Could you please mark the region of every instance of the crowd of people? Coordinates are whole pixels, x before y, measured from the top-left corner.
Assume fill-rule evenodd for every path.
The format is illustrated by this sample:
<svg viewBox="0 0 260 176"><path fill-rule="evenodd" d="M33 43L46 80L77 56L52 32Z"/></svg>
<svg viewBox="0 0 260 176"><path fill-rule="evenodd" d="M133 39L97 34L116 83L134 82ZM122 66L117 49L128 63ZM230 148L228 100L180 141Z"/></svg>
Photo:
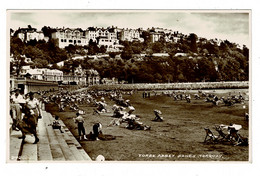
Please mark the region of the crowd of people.
<svg viewBox="0 0 260 176"><path fill-rule="evenodd" d="M172 98L173 98L174 101L179 101L184 100L188 103L192 103L191 102L192 99L197 100L204 99L205 102L209 102L215 105L218 105L223 104L227 106L231 106L235 104L243 104L245 99L245 96L240 92L237 93L232 95L229 91L229 93L227 97L221 96L223 97L218 97L220 96L216 94L203 92L202 90L198 90L198 92L193 94L193 98L191 94L188 90L183 91L183 90L181 91L164 91L160 94L163 95L168 96ZM159 93L156 93L154 90L154 96L159 95ZM212 91L215 92L215 90Z"/></svg>
<svg viewBox="0 0 260 176"><path fill-rule="evenodd" d="M93 124L93 131L90 136L86 134L83 114L85 114L84 110L80 109L80 105L87 105L94 106L93 115L100 115L103 113L109 113L108 103L105 101L105 97L115 103L111 106L113 119L107 126L120 126L125 124L125 129L136 130L150 130L152 126L145 125L141 120L142 118L138 115L134 115L135 108L129 99L124 99L124 95L133 95L136 90L128 91L115 90L109 91L95 91L91 90L77 91L69 91L65 89L61 89L57 92L50 93L45 91L35 93L40 97L35 99L33 91L25 95L21 95L19 89L16 89L11 92L10 101L10 113L12 120L12 130L21 130L23 134L21 138L25 139L25 133L32 133L35 137L35 144L39 141L36 130L38 121L38 118L41 118L41 104L52 103L56 104L61 112L68 110L74 111L76 115L73 121L77 124L79 139L82 140L99 140L99 135L102 134L102 125L99 121ZM238 95L233 95L229 94L228 98L220 97L216 94L202 92L200 89L198 92L192 95L187 91L162 91L161 95L170 97L175 101L185 100L187 103L191 103L192 99L199 100L203 98L205 102L210 102L216 105L223 103L230 106L236 103L243 103L245 98L239 91ZM163 122L165 119L161 116L162 112L156 108L153 112L155 116L151 121ZM148 98L159 95L159 93L155 91L145 91L141 94L143 98ZM51 125L52 125L54 129L58 129L62 132L59 122L59 117L57 116ZM249 117L248 112L245 115L248 120Z"/></svg>

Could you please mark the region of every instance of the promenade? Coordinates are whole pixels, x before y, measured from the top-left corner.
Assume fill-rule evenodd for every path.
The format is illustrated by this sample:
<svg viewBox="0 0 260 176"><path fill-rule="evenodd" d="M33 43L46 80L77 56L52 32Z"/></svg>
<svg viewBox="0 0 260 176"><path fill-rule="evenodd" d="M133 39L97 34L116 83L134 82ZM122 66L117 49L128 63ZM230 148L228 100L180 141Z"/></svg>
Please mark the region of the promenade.
<svg viewBox="0 0 260 176"><path fill-rule="evenodd" d="M127 90L125 91L134 90L195 90L202 89L200 90L215 89L244 89L244 88L248 89L250 84L248 81L236 81L230 82L232 81L228 82L195 82L175 83L143 83L127 84L123 84L103 85L105 84L95 85L89 86L89 90Z"/></svg>
<svg viewBox="0 0 260 176"><path fill-rule="evenodd" d="M34 140L34 137L30 135L26 135L26 138L23 140L18 138L23 134L19 131L10 130L9 158L8 158L10 162L42 162L46 161L50 162L51 161L55 162L70 161L91 161L91 159L76 139L62 121L60 120L62 127L62 131L65 133L61 133L58 129L53 129L51 125L54 119L51 114L43 110L42 111L42 118L38 120L37 135L38 133L39 141L37 144L33 144Z"/></svg>

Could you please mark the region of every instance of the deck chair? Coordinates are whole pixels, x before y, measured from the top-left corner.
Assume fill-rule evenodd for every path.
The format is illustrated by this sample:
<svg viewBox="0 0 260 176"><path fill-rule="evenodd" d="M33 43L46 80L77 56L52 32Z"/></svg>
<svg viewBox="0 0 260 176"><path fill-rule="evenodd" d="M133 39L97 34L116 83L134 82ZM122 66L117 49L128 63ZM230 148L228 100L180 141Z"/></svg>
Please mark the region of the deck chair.
<svg viewBox="0 0 260 176"><path fill-rule="evenodd" d="M228 135L224 133L220 126L215 126L215 129L218 133L219 134L218 139L218 140L222 140L227 139L227 137ZM221 139L219 139L220 138L221 136Z"/></svg>
<svg viewBox="0 0 260 176"><path fill-rule="evenodd" d="M230 138L230 141L236 145L240 145L247 142L244 138L243 140L243 138L239 133L238 135L238 130L232 129L230 131L230 136L229 134Z"/></svg>
<svg viewBox="0 0 260 176"><path fill-rule="evenodd" d="M100 113L97 109L93 108L93 115L97 115L96 114L100 116Z"/></svg>
<svg viewBox="0 0 260 176"><path fill-rule="evenodd" d="M208 128L204 128L206 133L206 136L204 140L204 143L208 141L215 142L216 142L218 137L214 135L210 129ZM206 138L210 137L209 138L209 139Z"/></svg>

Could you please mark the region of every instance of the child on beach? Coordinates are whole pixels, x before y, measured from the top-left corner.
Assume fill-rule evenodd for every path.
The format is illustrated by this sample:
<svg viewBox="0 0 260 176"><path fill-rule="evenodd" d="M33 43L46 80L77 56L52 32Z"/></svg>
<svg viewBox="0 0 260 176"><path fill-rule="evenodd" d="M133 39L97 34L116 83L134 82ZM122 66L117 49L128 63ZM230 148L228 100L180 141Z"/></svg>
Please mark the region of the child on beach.
<svg viewBox="0 0 260 176"><path fill-rule="evenodd" d="M76 116L78 117L74 118L75 123L77 123L78 127L78 131L80 139L81 141L82 139L81 132L83 135L83 137L86 141L87 139L85 133L84 123L84 119L77 111Z"/></svg>
<svg viewBox="0 0 260 176"><path fill-rule="evenodd" d="M62 134L63 132L61 129L61 125L59 121L59 117L57 116L55 116L55 119L51 125L52 125L53 129L59 129Z"/></svg>
<svg viewBox="0 0 260 176"><path fill-rule="evenodd" d="M95 139L96 140L100 140L98 136L100 135L98 134L102 134L102 124L100 123L95 123L93 126L93 131Z"/></svg>

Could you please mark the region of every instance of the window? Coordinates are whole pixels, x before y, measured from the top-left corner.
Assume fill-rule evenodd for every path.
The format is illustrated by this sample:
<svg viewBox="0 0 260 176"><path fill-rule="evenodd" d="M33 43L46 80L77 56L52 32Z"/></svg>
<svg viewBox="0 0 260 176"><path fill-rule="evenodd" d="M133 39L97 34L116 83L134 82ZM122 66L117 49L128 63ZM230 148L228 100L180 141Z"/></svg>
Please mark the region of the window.
<svg viewBox="0 0 260 176"><path fill-rule="evenodd" d="M78 39L78 43L81 43L80 39L79 41Z"/></svg>
<svg viewBox="0 0 260 176"><path fill-rule="evenodd" d="M69 43L73 43L73 41L71 40L69 40Z"/></svg>
<svg viewBox="0 0 260 176"><path fill-rule="evenodd" d="M61 42L63 42L63 39L61 39Z"/></svg>
<svg viewBox="0 0 260 176"><path fill-rule="evenodd" d="M64 41L65 42L67 42L65 38Z"/></svg>

